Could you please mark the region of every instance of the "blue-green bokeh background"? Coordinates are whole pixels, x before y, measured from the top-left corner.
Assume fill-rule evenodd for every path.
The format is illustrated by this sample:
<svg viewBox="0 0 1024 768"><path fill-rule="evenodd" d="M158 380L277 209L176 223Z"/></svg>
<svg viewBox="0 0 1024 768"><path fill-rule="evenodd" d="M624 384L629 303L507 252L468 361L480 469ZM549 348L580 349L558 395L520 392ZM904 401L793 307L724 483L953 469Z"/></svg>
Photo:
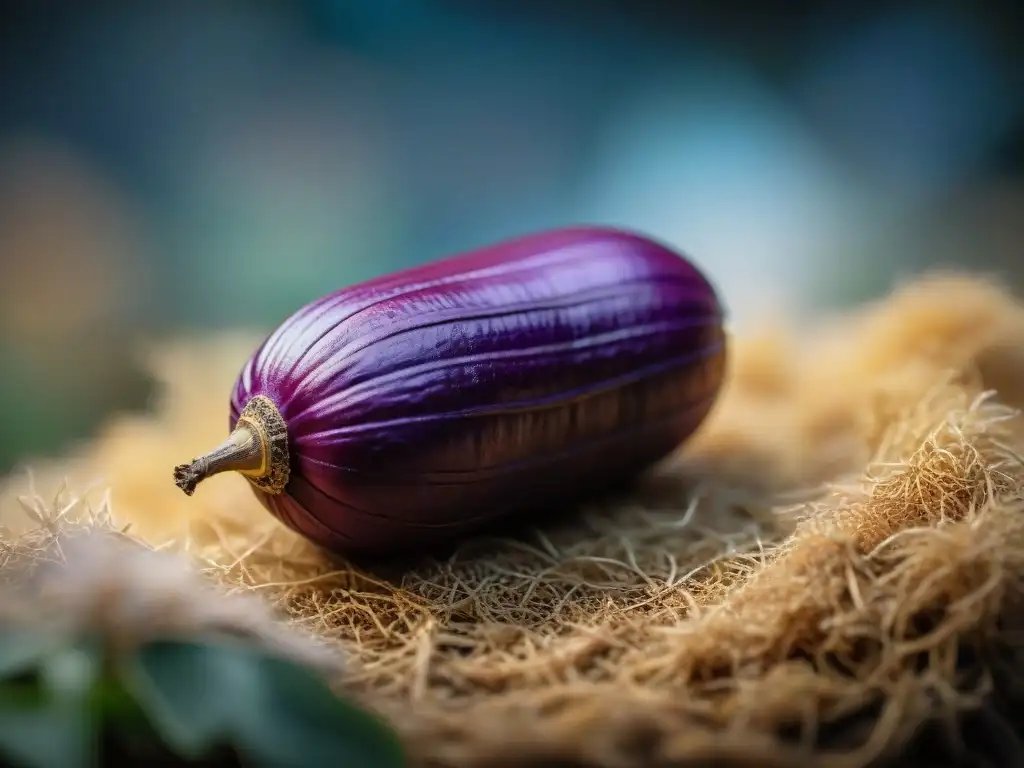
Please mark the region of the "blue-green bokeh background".
<svg viewBox="0 0 1024 768"><path fill-rule="evenodd" d="M779 309L801 318L876 296L896 280L939 265L981 270L1018 283L1024 278L1024 63L1018 38L1023 16L1016 3L865 2L854 4L699 2L469 2L417 0L196 0L79 3L23 0L3 4L0 39L0 473L26 458L58 451L71 439L88 434L115 409L144 407L150 388L133 355L138 337L203 333L234 326L270 327L304 302L332 289L390 270L543 227L586 221L619 224L646 231L688 252L720 286L738 330Z"/></svg>

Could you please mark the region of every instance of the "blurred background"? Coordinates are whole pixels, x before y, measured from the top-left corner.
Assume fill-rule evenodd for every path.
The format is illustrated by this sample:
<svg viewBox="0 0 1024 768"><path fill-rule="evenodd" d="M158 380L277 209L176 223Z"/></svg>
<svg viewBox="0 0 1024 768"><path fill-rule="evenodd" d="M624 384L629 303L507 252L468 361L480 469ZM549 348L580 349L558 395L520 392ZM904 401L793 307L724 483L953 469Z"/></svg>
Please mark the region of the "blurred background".
<svg viewBox="0 0 1024 768"><path fill-rule="evenodd" d="M618 224L645 231L689 253L720 287L738 332L771 314L807 318L869 299L924 269L955 267L991 273L1018 287L1024 282L1024 8L1015 2L807 2L536 0L175 0L171 2L8 0L0 13L0 475L26 457L53 453L90 433L115 410L144 408L152 388L135 357L137 341L244 326L268 330L300 305L330 290L391 270L541 228L581 222Z"/></svg>

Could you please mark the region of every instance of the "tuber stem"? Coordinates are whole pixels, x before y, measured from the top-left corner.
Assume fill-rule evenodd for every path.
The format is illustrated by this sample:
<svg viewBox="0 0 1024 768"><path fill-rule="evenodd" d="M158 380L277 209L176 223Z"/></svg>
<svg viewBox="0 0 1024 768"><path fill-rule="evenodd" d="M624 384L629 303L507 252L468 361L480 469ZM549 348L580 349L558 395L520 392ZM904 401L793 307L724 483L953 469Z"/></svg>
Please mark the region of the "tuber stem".
<svg viewBox="0 0 1024 768"><path fill-rule="evenodd" d="M267 448L254 431L244 424L239 424L226 440L208 453L195 459L190 463L176 466L174 470L175 484L191 497L199 483L209 477L223 472L232 471L251 473L261 476L265 473L267 463Z"/></svg>
<svg viewBox="0 0 1024 768"><path fill-rule="evenodd" d="M285 422L273 402L265 396L256 396L247 404L230 436L214 449L188 463L174 467L174 483L188 496L193 495L198 484L214 475L231 471L239 472L264 492L275 494L282 493L290 475L287 430Z"/></svg>

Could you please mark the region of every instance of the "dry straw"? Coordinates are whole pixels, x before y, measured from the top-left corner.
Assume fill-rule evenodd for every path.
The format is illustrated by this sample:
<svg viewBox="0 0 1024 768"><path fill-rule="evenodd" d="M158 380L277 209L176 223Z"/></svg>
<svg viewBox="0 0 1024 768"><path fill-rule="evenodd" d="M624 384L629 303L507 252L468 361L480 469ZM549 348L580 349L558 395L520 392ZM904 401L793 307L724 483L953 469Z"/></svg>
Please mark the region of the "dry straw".
<svg viewBox="0 0 1024 768"><path fill-rule="evenodd" d="M174 631L201 631L226 624L317 664L324 642L344 664L330 671L339 686L390 716L422 765L453 766L913 765L953 764L960 752L986 753L994 765L1022 759L1011 711L1024 705L1020 675L1024 541L1024 434L1015 409L1024 404L1024 307L985 281L939 275L911 285L812 336L780 333L735 342L728 388L706 429L631 499L614 500L515 539L475 540L444 562L400 563L374 573L328 559L269 519L239 477L218 476L188 500L173 487L168 470L182 456L221 438L227 426L225 393L256 339L241 337L183 344L154 354L152 367L166 387L152 414L122 417L74 455L37 469L32 490L21 475L11 479L3 499L5 580L25 585L44 560L74 579L75 590L50 589L44 609L96 623L102 605L176 605ZM74 559L62 554L62 545L89 529L115 530L121 539L186 553L208 579L201 583L138 564L126 548ZM204 586L211 580L227 592L265 599L291 626L291 634L268 617ZM137 633L147 611L122 609L107 632ZM111 496L84 493L97 479Z"/></svg>

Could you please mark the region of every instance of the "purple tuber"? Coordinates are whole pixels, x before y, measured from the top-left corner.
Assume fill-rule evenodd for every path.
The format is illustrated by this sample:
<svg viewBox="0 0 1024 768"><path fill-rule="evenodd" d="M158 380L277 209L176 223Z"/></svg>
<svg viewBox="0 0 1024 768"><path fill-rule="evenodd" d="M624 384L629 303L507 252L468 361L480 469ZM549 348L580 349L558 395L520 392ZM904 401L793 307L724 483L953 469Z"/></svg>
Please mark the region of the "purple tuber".
<svg viewBox="0 0 1024 768"><path fill-rule="evenodd" d="M297 311L265 340L240 371L230 402L230 437L212 452L174 469L176 484L190 495L205 477L232 470L247 477L263 505L282 522L319 545L342 554L384 555L438 544L507 516L580 500L628 482L672 452L701 424L714 402L724 377L726 348L722 306L705 276L680 254L638 234L602 227L575 227L531 235L391 274L331 293Z"/></svg>

